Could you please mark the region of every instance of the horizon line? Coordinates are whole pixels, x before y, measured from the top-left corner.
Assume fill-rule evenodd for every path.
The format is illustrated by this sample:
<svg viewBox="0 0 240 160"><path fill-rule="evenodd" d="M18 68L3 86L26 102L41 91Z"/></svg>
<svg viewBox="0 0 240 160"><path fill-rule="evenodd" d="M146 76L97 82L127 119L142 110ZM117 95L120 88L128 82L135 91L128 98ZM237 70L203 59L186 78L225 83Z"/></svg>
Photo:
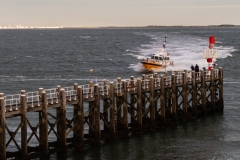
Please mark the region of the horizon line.
<svg viewBox="0 0 240 160"><path fill-rule="evenodd" d="M168 27L240 27L240 25L226 24L223 24L219 25L168 25L156 25L138 26L45 26L35 26L37 27L29 26L19 25L11 26L13 25L5 26L1 26L0 24L0 29L56 29L73 28L151 28Z"/></svg>

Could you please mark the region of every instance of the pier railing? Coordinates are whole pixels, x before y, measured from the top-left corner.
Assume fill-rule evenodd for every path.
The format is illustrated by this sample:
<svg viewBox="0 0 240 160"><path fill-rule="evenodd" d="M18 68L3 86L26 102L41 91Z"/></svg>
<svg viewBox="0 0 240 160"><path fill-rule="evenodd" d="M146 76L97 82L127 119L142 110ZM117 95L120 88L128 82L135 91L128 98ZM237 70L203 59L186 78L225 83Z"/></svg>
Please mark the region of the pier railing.
<svg viewBox="0 0 240 160"><path fill-rule="evenodd" d="M212 75L213 75L215 80L219 78L219 69L215 69L211 71L203 71L203 75L201 75L201 72L195 72L184 70L186 71L176 71L169 75L164 74L160 75L155 74L143 75L143 77L138 77L143 80L142 81L142 89L146 89L149 88L150 84L150 78L154 76L154 83L156 87L160 87L161 81L161 76L165 76L165 85L167 86L172 84L170 83L175 83L179 85L181 85L183 81L183 72L186 76L185 75L187 83L192 82L192 79L194 73L195 75L195 80L201 82L201 76L204 76L206 81L210 80ZM20 104L21 94L16 94L12 95L8 95L4 96L4 100L7 108L6 112L10 112L14 110L18 110L18 108ZM29 92L23 93L26 94L27 103L31 103L32 107L34 107L35 102L39 107L41 103L40 101L41 93L43 89L40 88L39 91ZM46 92L48 101L52 104L54 103L58 103L59 99L59 90L62 86L58 86L55 88L48 89L44 89ZM83 94L85 98L89 98L94 96L94 88L93 83L91 84L87 84L79 86L83 88ZM106 81L96 83L99 87L99 91L104 95L108 95L110 91L110 82L106 80ZM73 85L68 87L63 87L66 93L66 96L71 98L68 100L72 101L76 100L77 92ZM126 80L128 91L135 91L137 86L137 81L133 76L129 79L126 79ZM122 92L123 88L123 86L120 78L117 79L117 80L113 82L116 93L118 93ZM176 79L172 82L172 74L173 75L176 75Z"/></svg>
<svg viewBox="0 0 240 160"><path fill-rule="evenodd" d="M176 71L160 74L155 73L136 78L132 76L128 79L124 79L118 78L112 82L105 80L94 84L91 80L89 84L79 85L76 82L73 86L63 87L59 85L55 88L45 89L40 87L38 91L30 92L22 90L20 94L6 95L0 92L0 159L19 157L26 159L32 156L39 157L39 153L48 156L50 147L59 147L58 154L62 155L66 155L66 146L71 143L77 150L82 151L85 143L89 143L89 140L93 144L98 143L102 140L113 140L120 136L128 136L128 132L136 132L141 133L144 129L151 130L165 124L169 121L176 124L179 120L184 120L201 115L206 115L209 111L213 112L223 109L223 72L221 67L210 71L202 70L200 72L188 71ZM21 118L20 124L12 131L7 127L6 118L18 117L19 115ZM30 112L39 112L39 122L34 128L26 114ZM67 105L74 105L73 117L66 117ZM39 144L33 147L29 147L31 138L35 136ZM12 140L17 151L11 152L8 148ZM54 142L49 142L47 138L51 135L58 139ZM51 109L56 109L56 116L55 114L47 111ZM17 133L21 134L21 141L15 137ZM6 137L9 137L8 141L6 144ZM66 137L72 135L71 139ZM50 122L50 117L54 122Z"/></svg>

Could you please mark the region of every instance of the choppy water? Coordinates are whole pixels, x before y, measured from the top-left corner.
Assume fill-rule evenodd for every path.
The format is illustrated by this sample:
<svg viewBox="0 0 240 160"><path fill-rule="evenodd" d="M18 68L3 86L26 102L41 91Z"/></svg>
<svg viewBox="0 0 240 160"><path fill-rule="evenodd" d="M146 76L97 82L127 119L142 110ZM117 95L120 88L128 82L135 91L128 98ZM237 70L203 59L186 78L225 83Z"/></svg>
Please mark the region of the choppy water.
<svg viewBox="0 0 240 160"><path fill-rule="evenodd" d="M19 94L22 89L26 90L27 92L36 91L41 87L46 88L53 88L59 85L64 86L71 86L75 83L82 84L86 84L89 79L89 69L94 69L90 77L96 81L100 81L104 79L114 80L118 77L127 78L131 76L140 77L142 73L147 74L139 63L142 58L155 52L161 48L164 36L167 34L167 49L174 63L174 67L168 67L167 70L175 70L190 69L191 64L197 64L201 67L207 67L207 62L202 57L202 51L208 47L208 36L214 35L216 39L216 43L214 48L218 50L219 56L216 62L218 67L223 67L224 73L224 113L211 116L175 126L170 126L152 133L146 133L113 143L108 143L93 147L86 148L83 154L77 153L72 150L68 151L68 159L183 159L240 159L240 109L239 96L240 72L239 68L240 56L240 28L165 28L163 29L73 29L51 30L0 30L0 54L1 58L0 77L0 91L6 95L11 94ZM55 155L52 155L52 159L56 159Z"/></svg>

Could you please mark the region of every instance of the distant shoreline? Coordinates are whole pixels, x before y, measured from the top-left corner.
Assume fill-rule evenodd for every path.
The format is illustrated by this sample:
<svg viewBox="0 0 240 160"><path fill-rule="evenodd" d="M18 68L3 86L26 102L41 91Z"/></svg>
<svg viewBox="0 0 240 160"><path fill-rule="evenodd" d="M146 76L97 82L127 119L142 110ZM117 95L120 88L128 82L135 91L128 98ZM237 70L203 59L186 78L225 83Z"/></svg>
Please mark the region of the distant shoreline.
<svg viewBox="0 0 240 160"><path fill-rule="evenodd" d="M161 26L157 25L139 26L85 26L87 27L81 26L70 26L64 27L64 26L46 27L30 27L26 26L16 27L6 27L0 26L0 30L9 29L114 29L135 28L239 28L240 26L240 25L233 25L227 24L224 24L220 25L216 25L198 26L184 26L180 25L172 26Z"/></svg>
<svg viewBox="0 0 240 160"><path fill-rule="evenodd" d="M149 25L147 26L129 26L123 27L115 26L99 27L100 28L209 28L220 27L222 28L227 27L231 27L229 28L233 27L237 28L240 27L240 25L216 25L200 26L184 26L180 25L172 26L163 26L153 25Z"/></svg>

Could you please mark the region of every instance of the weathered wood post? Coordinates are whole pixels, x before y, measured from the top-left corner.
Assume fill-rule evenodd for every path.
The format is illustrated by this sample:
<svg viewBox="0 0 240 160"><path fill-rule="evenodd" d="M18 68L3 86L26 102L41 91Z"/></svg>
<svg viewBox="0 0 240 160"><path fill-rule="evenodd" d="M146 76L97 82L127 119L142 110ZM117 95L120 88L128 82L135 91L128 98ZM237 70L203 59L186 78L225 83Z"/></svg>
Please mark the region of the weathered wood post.
<svg viewBox="0 0 240 160"><path fill-rule="evenodd" d="M146 109L145 102L146 102L145 98L145 94L142 93L141 95L142 95L141 99L142 109L142 113L143 115ZM145 81L146 77L145 79L145 74L142 74L142 83L146 82ZM145 83L144 85L144 90L146 88Z"/></svg>
<svg viewBox="0 0 240 160"><path fill-rule="evenodd" d="M57 133L59 137L57 138L58 146L58 150L59 148L57 155L63 157L67 156L67 150L66 133L66 94L64 88L60 89L60 96L61 106L57 108L57 120L58 118L57 127Z"/></svg>
<svg viewBox="0 0 240 160"><path fill-rule="evenodd" d="M43 88L39 88L38 93L39 97L39 101L41 101L42 97Z"/></svg>
<svg viewBox="0 0 240 160"><path fill-rule="evenodd" d="M172 106L172 97L171 93L172 95L170 87L168 87L166 91L165 89L166 93L166 107L171 110ZM171 86L171 82L169 82L168 85L169 86Z"/></svg>
<svg viewBox="0 0 240 160"><path fill-rule="evenodd" d="M211 88L210 86L211 94L211 108L213 111L214 113L216 108L215 105L215 73L213 69L211 71Z"/></svg>
<svg viewBox="0 0 240 160"><path fill-rule="evenodd" d="M0 93L0 108L1 106L0 111L0 159L5 160L6 158L6 137L5 133L6 135L5 130L5 106L6 108L5 104L4 95L3 93Z"/></svg>
<svg viewBox="0 0 240 160"><path fill-rule="evenodd" d="M188 101L188 95L187 90L188 88L186 80L186 72L183 72L182 75L182 83L183 87L182 85L183 89L182 93L183 99L183 115L185 120L189 119L188 118L188 103L187 105Z"/></svg>
<svg viewBox="0 0 240 160"><path fill-rule="evenodd" d="M56 91L58 96L60 96L60 94L61 86L59 85L57 85Z"/></svg>
<svg viewBox="0 0 240 160"><path fill-rule="evenodd" d="M195 71L192 71L192 113L196 118L197 114L197 88L196 79L196 75Z"/></svg>
<svg viewBox="0 0 240 160"><path fill-rule="evenodd" d="M44 153L40 156L42 156L41 159L47 159L49 157L49 153L48 136L48 106L47 95L45 90L41 91L41 97L42 103L41 105L42 109L40 113L39 111L39 116L40 128L39 126L40 132L40 138L42 145L42 153Z"/></svg>
<svg viewBox="0 0 240 160"><path fill-rule="evenodd" d="M94 125L95 131L95 143L98 144L100 143L101 136L100 125L100 99L99 88L98 84L95 84L94 87L95 104L94 108L95 122L95 127Z"/></svg>
<svg viewBox="0 0 240 160"><path fill-rule="evenodd" d="M77 91L77 103L78 104L74 105L74 116L76 117L74 121L75 129L76 133L74 133L74 147L76 151L82 152L84 149L84 121L83 98L83 90L81 86L78 86Z"/></svg>
<svg viewBox="0 0 240 160"><path fill-rule="evenodd" d="M202 110L205 116L206 114L207 116L206 103L206 92L205 85L206 87L205 82L205 74L204 70L201 70L201 96L202 106Z"/></svg>
<svg viewBox="0 0 240 160"><path fill-rule="evenodd" d="M77 104L74 105L74 113L73 113L75 118L74 121L74 126L75 132L73 134L73 145L75 150L79 152L82 152L84 148L84 141L83 143L84 137L84 125L83 108L83 91L81 86L78 86L78 83L74 83L74 88L76 96Z"/></svg>
<svg viewBox="0 0 240 160"><path fill-rule="evenodd" d="M160 103L161 107L161 113L162 123L165 124L165 84L164 77L165 76L161 75L161 80L160 84L161 82L160 88L161 86L161 93L160 97L161 105Z"/></svg>
<svg viewBox="0 0 240 160"><path fill-rule="evenodd" d="M132 126L137 124L135 124L136 119L135 118L135 98L134 94L130 94L130 106L131 120L131 124ZM135 82L134 77L135 76L131 76L130 79L130 81L128 85L130 93L132 91L134 91L135 87L134 80Z"/></svg>
<svg viewBox="0 0 240 160"><path fill-rule="evenodd" d="M60 98L60 94L61 86L59 85L57 85L56 91L57 97L56 95L57 99L56 102L57 104Z"/></svg>
<svg viewBox="0 0 240 160"><path fill-rule="evenodd" d="M177 95L176 80L176 76L174 73L172 76L172 115L173 119L172 119L175 124L177 121Z"/></svg>
<svg viewBox="0 0 240 160"><path fill-rule="evenodd" d="M28 152L27 145L28 147L27 136L27 105L26 92L25 90L21 90L21 155L22 159L27 159L28 157Z"/></svg>
<svg viewBox="0 0 240 160"><path fill-rule="evenodd" d="M166 118L169 114L169 112L168 112L171 107L171 100L170 93L171 91L169 90L171 83L169 80L167 72L165 72L164 78L165 86L164 97L165 111L165 120Z"/></svg>
<svg viewBox="0 0 240 160"><path fill-rule="evenodd" d="M92 93L94 89L94 87L93 89L94 85L92 81L90 81L89 87L88 91L89 89L88 97L90 99L89 102L89 116L88 114L89 118L89 126L90 124L89 129L89 133L90 137L94 137L94 124L95 126L94 121L95 117L94 112L94 107L95 103L96 102L92 101ZM94 144L94 143L95 142L91 143Z"/></svg>
<svg viewBox="0 0 240 160"><path fill-rule="evenodd" d="M222 112L224 108L223 93L223 71L222 67L219 67L219 101L220 105L219 103L220 107L220 109Z"/></svg>
<svg viewBox="0 0 240 160"><path fill-rule="evenodd" d="M142 132L142 81L143 80L139 79L137 81L137 120L138 124L137 128L137 132Z"/></svg>
<svg viewBox="0 0 240 160"><path fill-rule="evenodd" d="M127 84L125 80L123 82L123 115L124 129L124 134L127 138L128 134L129 131L128 130L128 113L127 98Z"/></svg>
<svg viewBox="0 0 240 160"><path fill-rule="evenodd" d="M118 129L119 128L121 123L122 107L122 84L121 79L119 76L117 79L116 90L117 88L116 101L116 108L117 106L116 111L116 116L118 117L117 120L116 128Z"/></svg>
<svg viewBox="0 0 240 160"><path fill-rule="evenodd" d="M114 99L115 98L114 91L114 86L113 82L110 82L110 125L111 139L112 141L116 139L116 135L115 120L115 114Z"/></svg>
<svg viewBox="0 0 240 160"><path fill-rule="evenodd" d="M150 115L151 123L150 128L151 130L155 130L155 96L154 92L155 94L154 89L154 78L152 77L150 77Z"/></svg>
<svg viewBox="0 0 240 160"><path fill-rule="evenodd" d="M74 100L77 100L77 95L78 83L74 83L74 95L73 93L74 97Z"/></svg>
<svg viewBox="0 0 240 160"><path fill-rule="evenodd" d="M157 84L158 80L158 76L157 73L154 73L153 77L154 81L153 79L154 86L154 100L155 112L154 110L155 116L155 123L156 125L156 120L158 115L160 115L156 112L158 112L158 107L157 109L158 104L158 100L156 99L157 97L158 92L159 91L155 90L155 88L159 86Z"/></svg>
<svg viewBox="0 0 240 160"><path fill-rule="evenodd" d="M109 104L108 99L104 99L103 102L103 116L105 121L108 122L109 121L108 116L108 112ZM105 80L103 81L104 85L104 92L106 90L109 90L109 88L107 88L107 80ZM109 127L105 122L104 125L104 131L109 131ZM109 95L108 91L107 91L106 95L107 93Z"/></svg>

